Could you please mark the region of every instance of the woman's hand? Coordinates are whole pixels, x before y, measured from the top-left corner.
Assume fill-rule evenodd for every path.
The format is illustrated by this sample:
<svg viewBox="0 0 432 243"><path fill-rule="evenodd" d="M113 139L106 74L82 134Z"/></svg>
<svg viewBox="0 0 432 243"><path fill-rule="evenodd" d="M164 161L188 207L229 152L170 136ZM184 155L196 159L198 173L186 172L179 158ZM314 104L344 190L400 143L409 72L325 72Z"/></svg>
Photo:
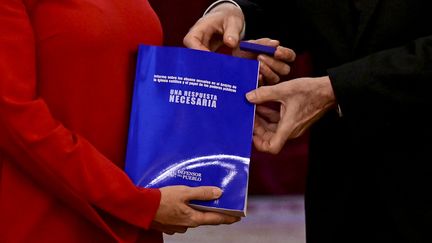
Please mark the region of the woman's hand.
<svg viewBox="0 0 432 243"><path fill-rule="evenodd" d="M218 198L222 195L222 191L216 187L205 186L199 187L175 186L167 186L169 187L160 188L161 194L161 201L155 217L152 223L152 228L168 234L181 233L186 232L188 228L193 228L202 225L208 225L231 224L240 220L240 218L213 212L204 212L193 209L188 204L189 201L194 200L213 200Z"/></svg>

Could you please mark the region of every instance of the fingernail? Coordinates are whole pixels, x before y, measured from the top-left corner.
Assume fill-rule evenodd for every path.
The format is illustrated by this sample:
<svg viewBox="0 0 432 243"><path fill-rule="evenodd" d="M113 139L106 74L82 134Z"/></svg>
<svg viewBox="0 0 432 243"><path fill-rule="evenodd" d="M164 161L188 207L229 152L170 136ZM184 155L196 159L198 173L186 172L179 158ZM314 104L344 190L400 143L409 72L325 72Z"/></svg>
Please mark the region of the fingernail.
<svg viewBox="0 0 432 243"><path fill-rule="evenodd" d="M222 194L222 190L220 189L213 189L213 193L214 197L219 198Z"/></svg>
<svg viewBox="0 0 432 243"><path fill-rule="evenodd" d="M246 96L247 100L251 102L255 99L255 92L253 91L251 91L247 93Z"/></svg>

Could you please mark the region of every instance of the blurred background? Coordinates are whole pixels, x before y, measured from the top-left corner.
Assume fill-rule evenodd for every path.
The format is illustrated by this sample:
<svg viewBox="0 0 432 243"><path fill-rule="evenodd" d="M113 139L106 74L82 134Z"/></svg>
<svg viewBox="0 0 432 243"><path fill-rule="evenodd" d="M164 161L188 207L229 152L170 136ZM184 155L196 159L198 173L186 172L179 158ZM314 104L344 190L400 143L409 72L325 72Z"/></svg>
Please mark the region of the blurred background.
<svg viewBox="0 0 432 243"><path fill-rule="evenodd" d="M304 243L305 239L303 194L304 194L307 163L308 133L301 137L288 143L278 155L270 155L253 150L250 165L249 190L247 216L237 223L229 226L208 226L191 229L185 234L165 235L166 243L200 242L213 243L219 242L254 243L268 242L277 243ZM189 28L200 18L207 7L214 1L212 0L149 0L159 16L164 30L164 45L173 46L183 46L182 41ZM298 55L291 72L287 79L310 74L309 59L307 55Z"/></svg>

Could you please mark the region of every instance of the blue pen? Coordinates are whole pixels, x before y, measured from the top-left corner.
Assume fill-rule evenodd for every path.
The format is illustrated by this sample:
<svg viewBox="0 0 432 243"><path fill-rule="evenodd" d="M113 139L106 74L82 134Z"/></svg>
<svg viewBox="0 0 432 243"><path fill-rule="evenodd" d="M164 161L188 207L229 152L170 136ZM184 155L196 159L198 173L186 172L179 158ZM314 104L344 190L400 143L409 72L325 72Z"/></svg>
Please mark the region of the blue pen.
<svg viewBox="0 0 432 243"><path fill-rule="evenodd" d="M276 47L258 44L245 41L241 41L239 46L241 50L246 51L247 51L259 54L266 54L272 56L273 56L276 50Z"/></svg>

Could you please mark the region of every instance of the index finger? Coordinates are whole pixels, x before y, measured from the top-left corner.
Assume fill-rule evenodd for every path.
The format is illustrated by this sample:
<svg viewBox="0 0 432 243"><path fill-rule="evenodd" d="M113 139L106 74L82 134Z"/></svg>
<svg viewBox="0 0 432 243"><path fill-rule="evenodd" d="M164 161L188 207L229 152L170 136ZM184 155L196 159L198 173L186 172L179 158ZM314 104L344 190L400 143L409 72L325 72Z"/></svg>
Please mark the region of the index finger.
<svg viewBox="0 0 432 243"><path fill-rule="evenodd" d="M183 40L183 44L187 47L193 49L201 50L205 51L209 51L209 49L208 45L206 46L203 42L205 38L204 37L204 33L203 33L199 31L193 31L195 32L190 31L184 38Z"/></svg>
<svg viewBox="0 0 432 243"><path fill-rule="evenodd" d="M194 200L213 200L218 198L222 195L222 191L220 188L213 186L200 186L198 187L188 187L186 193L185 192L185 197L187 201Z"/></svg>

